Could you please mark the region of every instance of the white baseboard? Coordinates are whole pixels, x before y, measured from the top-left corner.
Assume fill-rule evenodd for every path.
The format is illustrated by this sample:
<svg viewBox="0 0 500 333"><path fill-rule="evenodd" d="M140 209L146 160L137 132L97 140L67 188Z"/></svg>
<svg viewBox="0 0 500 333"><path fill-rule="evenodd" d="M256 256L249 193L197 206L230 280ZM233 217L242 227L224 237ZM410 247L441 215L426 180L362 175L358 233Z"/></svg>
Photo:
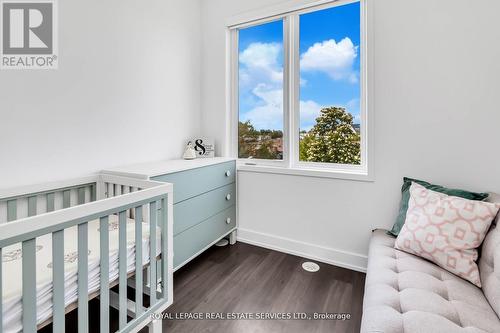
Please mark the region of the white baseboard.
<svg viewBox="0 0 500 333"><path fill-rule="evenodd" d="M367 256L359 254L312 244L274 235L239 228L237 231L237 240L241 242L278 251L337 266L361 272L366 272L367 262Z"/></svg>

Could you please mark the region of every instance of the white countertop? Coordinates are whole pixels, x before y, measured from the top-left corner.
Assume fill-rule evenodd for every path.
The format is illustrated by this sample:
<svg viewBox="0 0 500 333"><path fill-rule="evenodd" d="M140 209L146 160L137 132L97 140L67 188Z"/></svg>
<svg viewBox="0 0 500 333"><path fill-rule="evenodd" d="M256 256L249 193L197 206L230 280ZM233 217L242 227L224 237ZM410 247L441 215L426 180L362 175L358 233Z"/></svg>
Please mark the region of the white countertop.
<svg viewBox="0 0 500 333"><path fill-rule="evenodd" d="M181 159L175 160L168 160L145 163L129 165L105 170L101 171L104 173L119 174L117 175L139 178L145 179L165 174L173 173L206 166L218 164L235 160L234 158L217 157L213 158L202 158L191 160L185 160Z"/></svg>

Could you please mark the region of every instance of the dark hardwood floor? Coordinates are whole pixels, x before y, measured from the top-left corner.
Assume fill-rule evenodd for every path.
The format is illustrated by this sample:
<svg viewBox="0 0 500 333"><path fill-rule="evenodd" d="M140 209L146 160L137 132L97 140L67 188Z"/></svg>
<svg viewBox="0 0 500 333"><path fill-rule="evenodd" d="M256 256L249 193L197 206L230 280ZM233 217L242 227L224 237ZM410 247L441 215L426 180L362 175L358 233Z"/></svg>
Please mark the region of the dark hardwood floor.
<svg viewBox="0 0 500 333"><path fill-rule="evenodd" d="M274 313L351 313L351 320L192 320L164 319L163 324L164 332L173 333L193 333L206 332L229 333L266 333L271 332L296 333L310 332L359 333L360 326L365 275L361 273L321 263L319 272L311 273L304 271L301 266L306 259L242 243L231 246L211 248L174 274L174 304L165 312L174 318L187 313L251 313L255 314ZM99 332L99 300L95 299L90 302L89 311L89 332ZM77 332L78 317L76 309L66 316L66 332ZM110 308L110 323L111 331L118 330L118 312ZM43 333L52 332L52 324L39 331ZM149 328L144 328L140 333L147 333ZM132 297L134 290L129 290Z"/></svg>
<svg viewBox="0 0 500 333"><path fill-rule="evenodd" d="M301 266L306 259L242 243L221 248L213 247L174 274L174 304L166 311L174 318L184 313L350 313L351 320L190 320L168 319L163 322L164 331L171 333L188 332L236 332L240 333L251 332L336 332L340 333L359 332L360 326L365 275L361 273L325 264L319 264L321 268L319 272L311 273L304 271Z"/></svg>

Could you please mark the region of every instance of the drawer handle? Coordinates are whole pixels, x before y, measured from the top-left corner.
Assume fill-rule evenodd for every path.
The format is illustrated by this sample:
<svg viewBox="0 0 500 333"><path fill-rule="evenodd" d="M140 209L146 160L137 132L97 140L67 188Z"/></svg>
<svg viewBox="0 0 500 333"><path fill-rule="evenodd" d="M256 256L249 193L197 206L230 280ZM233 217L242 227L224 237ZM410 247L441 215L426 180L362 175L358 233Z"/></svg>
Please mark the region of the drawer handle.
<svg viewBox="0 0 500 333"><path fill-rule="evenodd" d="M227 194L226 196L226 200L229 201L231 198L231 194Z"/></svg>
<svg viewBox="0 0 500 333"><path fill-rule="evenodd" d="M225 176L227 177L231 176L231 172L232 171L228 170L225 172Z"/></svg>
<svg viewBox="0 0 500 333"><path fill-rule="evenodd" d="M227 218L226 220L226 224L230 224L231 222L231 218Z"/></svg>

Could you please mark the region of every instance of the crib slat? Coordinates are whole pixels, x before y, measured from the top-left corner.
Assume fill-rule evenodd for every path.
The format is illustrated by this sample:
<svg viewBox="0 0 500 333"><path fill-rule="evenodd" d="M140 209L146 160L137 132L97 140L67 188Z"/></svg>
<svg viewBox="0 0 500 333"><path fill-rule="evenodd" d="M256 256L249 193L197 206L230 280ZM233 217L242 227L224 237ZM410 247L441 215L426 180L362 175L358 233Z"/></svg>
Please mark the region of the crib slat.
<svg viewBox="0 0 500 333"><path fill-rule="evenodd" d="M48 193L47 196L47 212L51 212L55 210L55 193Z"/></svg>
<svg viewBox="0 0 500 333"><path fill-rule="evenodd" d="M84 187L84 203L87 203L92 201L91 199L92 185L87 185L89 186Z"/></svg>
<svg viewBox="0 0 500 333"><path fill-rule="evenodd" d="M114 197L114 184L110 183L108 183L108 198L113 197Z"/></svg>
<svg viewBox="0 0 500 333"><path fill-rule="evenodd" d="M78 225L78 296L78 333L84 333L88 332L88 223L83 223Z"/></svg>
<svg viewBox="0 0 500 333"><path fill-rule="evenodd" d="M135 210L133 209L131 210L131 214L130 218L135 219L136 215L135 214ZM136 188L131 186L130 189L130 191L128 192L132 193L136 191Z"/></svg>
<svg viewBox="0 0 500 333"><path fill-rule="evenodd" d="M64 295L65 291L64 284L65 286L64 273L64 230L63 230L52 233L52 258L53 280L53 332L59 332L64 333L65 327L65 308Z"/></svg>
<svg viewBox="0 0 500 333"><path fill-rule="evenodd" d="M19 197L15 200L17 200L16 217L16 219L22 219L28 217L28 198L26 197Z"/></svg>
<svg viewBox="0 0 500 333"><path fill-rule="evenodd" d="M40 194L42 195L37 195L35 200L36 202L36 215L47 213L47 209L46 211L47 205L47 199L46 194Z"/></svg>
<svg viewBox="0 0 500 333"><path fill-rule="evenodd" d="M3 284L2 278L3 274L2 269L2 259L3 257L2 252L2 248L0 248L0 333L3 333L3 292L2 288Z"/></svg>
<svg viewBox="0 0 500 333"><path fill-rule="evenodd" d="M150 306L153 306L156 302L156 289L157 284L156 269L156 238L157 216L158 214L156 201L150 203L150 267Z"/></svg>
<svg viewBox="0 0 500 333"><path fill-rule="evenodd" d="M29 217L37 215L37 197L35 196L30 196L32 197L28 197L28 215Z"/></svg>
<svg viewBox="0 0 500 333"><path fill-rule="evenodd" d="M168 215L167 200L162 198L161 203L161 210L162 214L161 225L161 265L162 273L161 271L162 280L161 278L162 284L162 295L165 299L167 298L168 280L167 282L168 276L168 267L167 242L168 228L167 224L168 220Z"/></svg>
<svg viewBox="0 0 500 333"><path fill-rule="evenodd" d="M78 205L78 189L72 188L70 190L70 207L72 207Z"/></svg>
<svg viewBox="0 0 500 333"><path fill-rule="evenodd" d="M70 207L71 203L71 191L69 190L65 190L67 191L63 191L63 208L67 208Z"/></svg>
<svg viewBox="0 0 500 333"><path fill-rule="evenodd" d="M55 192L54 193L54 210L59 210L63 208L63 192L61 191L57 191Z"/></svg>
<svg viewBox="0 0 500 333"><path fill-rule="evenodd" d="M93 183L90 187L90 201L92 202L96 201L96 185L94 184Z"/></svg>
<svg viewBox="0 0 500 333"><path fill-rule="evenodd" d="M7 221L7 202L5 201L0 200L0 223L8 222Z"/></svg>
<svg viewBox="0 0 500 333"><path fill-rule="evenodd" d="M122 186L122 194L128 194L129 192L129 187L127 186ZM127 217L133 219L134 217L133 213L133 209L129 209L127 212Z"/></svg>
<svg viewBox="0 0 500 333"><path fill-rule="evenodd" d="M138 206L140 207L135 208L135 264L135 287L136 318L140 316L143 312L143 294L142 255L142 206Z"/></svg>
<svg viewBox="0 0 500 333"><path fill-rule="evenodd" d="M82 187L78 188L78 197L77 199L78 205L84 204L85 202L85 187Z"/></svg>
<svg viewBox="0 0 500 333"><path fill-rule="evenodd" d="M121 329L125 327L127 323L127 253L126 230L126 211L119 212L119 328Z"/></svg>
<svg viewBox="0 0 500 333"><path fill-rule="evenodd" d="M33 239L22 242L22 292L23 290L22 303L23 312L22 316L23 332L36 332L37 328L36 323L36 249L36 239Z"/></svg>
<svg viewBox="0 0 500 333"><path fill-rule="evenodd" d="M17 200L15 199L13 200L11 200L7 201L7 221L12 221L17 219Z"/></svg>
<svg viewBox="0 0 500 333"><path fill-rule="evenodd" d="M109 332L109 235L109 231L108 227L109 217L100 217L100 332Z"/></svg>

